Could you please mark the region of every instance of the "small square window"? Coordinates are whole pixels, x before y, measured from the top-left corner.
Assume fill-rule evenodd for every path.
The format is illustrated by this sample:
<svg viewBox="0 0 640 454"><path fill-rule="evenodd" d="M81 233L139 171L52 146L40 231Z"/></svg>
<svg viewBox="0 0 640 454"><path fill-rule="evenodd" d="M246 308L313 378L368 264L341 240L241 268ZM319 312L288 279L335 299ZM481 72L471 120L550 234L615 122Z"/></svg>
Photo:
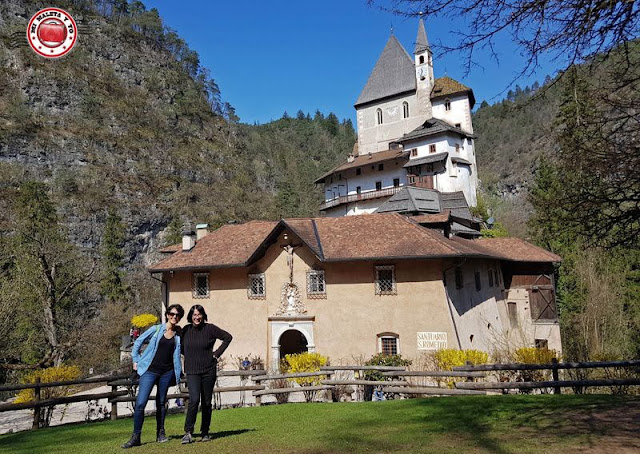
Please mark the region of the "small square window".
<svg viewBox="0 0 640 454"><path fill-rule="evenodd" d="M361 186L357 186L356 188L356 192L357 194L361 194Z"/></svg>
<svg viewBox="0 0 640 454"><path fill-rule="evenodd" d="M393 181L393 185L394 187L398 187L400 186L400 182L399 178L394 178Z"/></svg>
<svg viewBox="0 0 640 454"><path fill-rule="evenodd" d="M257 274L249 274L248 279L248 285L247 289L248 293L248 297L252 299L262 299L266 298L266 281L264 273Z"/></svg>
<svg viewBox="0 0 640 454"><path fill-rule="evenodd" d="M361 168L356 168L356 175L361 175Z"/></svg>
<svg viewBox="0 0 640 454"><path fill-rule="evenodd" d="M314 297L326 297L325 271L321 270L309 270L307 273L307 296L311 298Z"/></svg>
<svg viewBox="0 0 640 454"><path fill-rule="evenodd" d="M429 144L429 153L435 153L436 151L436 146L435 144L431 144L430 146Z"/></svg>
<svg viewBox="0 0 640 454"><path fill-rule="evenodd" d="M209 298L210 293L209 288L209 273L194 273L193 278L193 286L192 293L194 298L198 298L200 299L205 298Z"/></svg>
<svg viewBox="0 0 640 454"><path fill-rule="evenodd" d="M394 337L381 337L380 352L384 355L398 355L398 339Z"/></svg>
<svg viewBox="0 0 640 454"><path fill-rule="evenodd" d="M385 164L381 163L379 164L378 165L378 171L383 171L384 169L384 165Z"/></svg>
<svg viewBox="0 0 640 454"><path fill-rule="evenodd" d="M416 157L418 155L418 151L417 148L415 148L411 150L411 155L412 157Z"/></svg>
<svg viewBox="0 0 640 454"><path fill-rule="evenodd" d="M461 128L461 123L456 123L455 126L457 128Z"/></svg>
<svg viewBox="0 0 640 454"><path fill-rule="evenodd" d="M378 191L382 190L382 183L381 181L377 181L375 184L376 188L376 191Z"/></svg>
<svg viewBox="0 0 640 454"><path fill-rule="evenodd" d="M394 295L397 293L396 288L396 283L395 279L394 266L376 266L375 270L376 272L376 295Z"/></svg>

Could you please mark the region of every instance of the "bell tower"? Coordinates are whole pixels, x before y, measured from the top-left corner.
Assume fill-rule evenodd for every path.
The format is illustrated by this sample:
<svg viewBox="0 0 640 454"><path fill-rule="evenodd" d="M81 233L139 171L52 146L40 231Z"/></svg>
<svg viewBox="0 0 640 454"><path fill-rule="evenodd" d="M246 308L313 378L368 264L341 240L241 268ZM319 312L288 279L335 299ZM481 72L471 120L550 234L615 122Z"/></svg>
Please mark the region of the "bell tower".
<svg viewBox="0 0 640 454"><path fill-rule="evenodd" d="M428 41L423 20L420 17L414 52L414 61L416 77L416 93L419 106L421 111L425 113L428 118L432 116L431 102L430 97L434 84L433 57Z"/></svg>

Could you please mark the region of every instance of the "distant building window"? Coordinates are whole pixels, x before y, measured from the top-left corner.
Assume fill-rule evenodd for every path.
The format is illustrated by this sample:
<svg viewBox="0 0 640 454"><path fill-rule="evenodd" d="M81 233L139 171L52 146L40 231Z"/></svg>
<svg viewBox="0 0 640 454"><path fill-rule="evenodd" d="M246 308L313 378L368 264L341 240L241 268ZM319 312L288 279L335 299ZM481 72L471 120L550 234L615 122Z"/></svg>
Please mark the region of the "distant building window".
<svg viewBox="0 0 640 454"><path fill-rule="evenodd" d="M399 178L394 178L393 181L393 185L394 187L398 187L400 186L400 182Z"/></svg>
<svg viewBox="0 0 640 454"><path fill-rule="evenodd" d="M378 335L378 350L380 354L387 355L395 355L399 354L399 336L394 333L384 333Z"/></svg>
<svg viewBox="0 0 640 454"><path fill-rule="evenodd" d="M342 175L340 172L338 175L338 180L342 180Z"/></svg>
<svg viewBox="0 0 640 454"><path fill-rule="evenodd" d="M412 157L416 157L418 155L418 151L417 148L415 148L411 150L411 155Z"/></svg>
<svg viewBox="0 0 640 454"><path fill-rule="evenodd" d="M422 54L419 58L419 64L423 64L425 61L424 57Z"/></svg>
<svg viewBox="0 0 640 454"><path fill-rule="evenodd" d="M446 111L450 111L451 109L451 103L449 99L446 99L444 103L445 109Z"/></svg>
<svg viewBox="0 0 640 454"><path fill-rule="evenodd" d="M409 106L408 102L404 101L403 104L403 116L404 118L408 118L409 116Z"/></svg>
<svg viewBox="0 0 640 454"><path fill-rule="evenodd" d="M249 274L248 279L248 297L256 299L262 299L266 298L266 282L264 273L260 273L258 274Z"/></svg>
<svg viewBox="0 0 640 454"><path fill-rule="evenodd" d="M518 326L518 322L517 305L515 302L508 302L507 304L508 314L510 325L513 328Z"/></svg>
<svg viewBox="0 0 640 454"><path fill-rule="evenodd" d="M361 168L356 168L356 175L361 175Z"/></svg>
<svg viewBox="0 0 640 454"><path fill-rule="evenodd" d="M461 123L456 123L455 126L457 128L461 128Z"/></svg>
<svg viewBox="0 0 640 454"><path fill-rule="evenodd" d="M436 145L434 144L430 144L429 147L429 152L431 153L435 153L436 151Z"/></svg>
<svg viewBox="0 0 640 454"><path fill-rule="evenodd" d="M382 190L382 182L380 181L378 181L375 183L376 191L378 191Z"/></svg>
<svg viewBox="0 0 640 454"><path fill-rule="evenodd" d="M192 290L193 298L198 298L200 299L204 298L208 298L210 294L209 287L209 273L193 273L193 286Z"/></svg>
<svg viewBox="0 0 640 454"><path fill-rule="evenodd" d="M458 154L460 151L460 146L457 142L455 145L455 150Z"/></svg>
<svg viewBox="0 0 640 454"><path fill-rule="evenodd" d="M468 145L472 145L472 140L471 138L467 138L467 141Z"/></svg>
<svg viewBox="0 0 640 454"><path fill-rule="evenodd" d="M455 280L456 288L461 290L464 286L464 281L462 269L461 267L457 266L455 269Z"/></svg>
<svg viewBox="0 0 640 454"><path fill-rule="evenodd" d="M489 287L493 287L494 285L494 273L493 269L489 269L488 272L488 277Z"/></svg>
<svg viewBox="0 0 640 454"><path fill-rule="evenodd" d="M376 295L396 295L396 286L394 268L393 264L388 266L375 266L376 278L375 286L376 288Z"/></svg>
<svg viewBox="0 0 640 454"><path fill-rule="evenodd" d="M381 163L379 164L378 165L378 171L383 171L384 169L384 165L385 164Z"/></svg>
<svg viewBox="0 0 640 454"><path fill-rule="evenodd" d="M383 124L382 110L379 107L376 111L377 119L377 124L379 125Z"/></svg>
<svg viewBox="0 0 640 454"><path fill-rule="evenodd" d="M326 296L325 273L323 270L309 270L307 273L307 295L310 297L319 297Z"/></svg>
<svg viewBox="0 0 640 454"><path fill-rule="evenodd" d="M480 291L482 287L481 286L481 275L479 271L476 271L475 274L475 285L476 291Z"/></svg>
<svg viewBox="0 0 640 454"><path fill-rule="evenodd" d="M361 194L361 186L357 186L356 188L356 192L357 194Z"/></svg>
<svg viewBox="0 0 640 454"><path fill-rule="evenodd" d="M540 349L548 349L548 340L546 339L535 339L535 348Z"/></svg>

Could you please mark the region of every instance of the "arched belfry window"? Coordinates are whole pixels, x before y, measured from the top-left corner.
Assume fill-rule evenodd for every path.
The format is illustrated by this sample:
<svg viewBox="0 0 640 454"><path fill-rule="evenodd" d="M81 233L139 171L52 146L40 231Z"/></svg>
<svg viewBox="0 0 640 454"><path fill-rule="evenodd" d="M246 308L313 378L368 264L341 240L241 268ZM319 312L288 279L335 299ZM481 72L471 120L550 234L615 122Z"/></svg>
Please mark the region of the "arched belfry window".
<svg viewBox="0 0 640 454"><path fill-rule="evenodd" d="M419 64L423 64L424 62L424 57L422 54L419 58Z"/></svg>
<svg viewBox="0 0 640 454"><path fill-rule="evenodd" d="M377 117L377 124L379 125L383 123L382 111L379 107L376 111Z"/></svg>
<svg viewBox="0 0 640 454"><path fill-rule="evenodd" d="M407 101L404 101L403 104L403 118L408 118L409 116L409 105Z"/></svg>

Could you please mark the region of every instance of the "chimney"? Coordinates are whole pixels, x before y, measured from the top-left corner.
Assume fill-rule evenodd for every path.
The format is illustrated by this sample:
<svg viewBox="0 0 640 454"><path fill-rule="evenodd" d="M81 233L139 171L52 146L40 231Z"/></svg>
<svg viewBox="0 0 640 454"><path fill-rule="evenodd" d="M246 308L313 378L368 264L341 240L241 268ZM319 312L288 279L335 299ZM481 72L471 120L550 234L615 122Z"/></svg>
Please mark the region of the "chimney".
<svg viewBox="0 0 640 454"><path fill-rule="evenodd" d="M189 251L195 246L196 242L196 236L195 232L191 231L185 231L184 233L183 231L182 242L182 250L185 251Z"/></svg>
<svg viewBox="0 0 640 454"><path fill-rule="evenodd" d="M196 227L196 239L197 241L205 236L210 232L208 231L209 225L205 223L203 224L197 224Z"/></svg>

